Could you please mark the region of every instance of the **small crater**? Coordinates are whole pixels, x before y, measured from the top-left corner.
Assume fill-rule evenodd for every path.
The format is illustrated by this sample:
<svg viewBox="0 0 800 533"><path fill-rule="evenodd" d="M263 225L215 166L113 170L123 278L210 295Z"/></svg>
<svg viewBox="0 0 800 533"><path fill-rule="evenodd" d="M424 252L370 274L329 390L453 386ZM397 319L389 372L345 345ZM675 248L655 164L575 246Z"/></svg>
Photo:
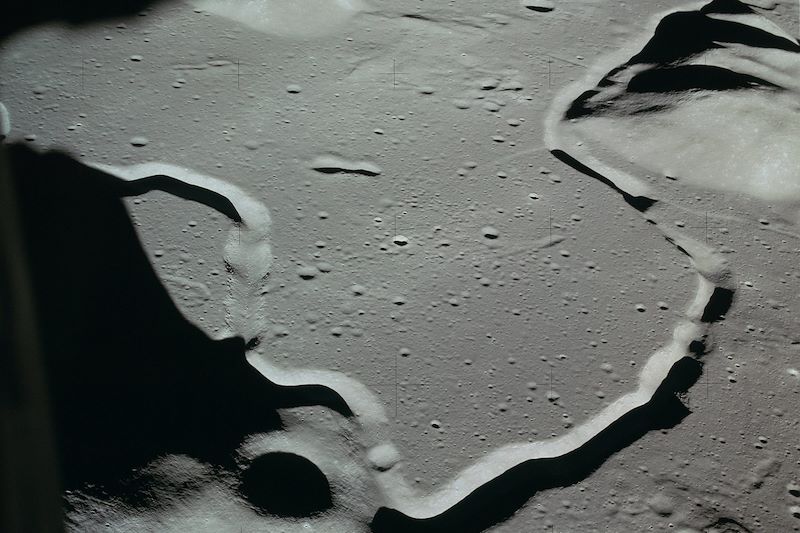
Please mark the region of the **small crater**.
<svg viewBox="0 0 800 533"><path fill-rule="evenodd" d="M307 459L295 454L283 452L275 452L262 455L253 460L242 475L239 490L243 497L260 513L289 517L305 517L315 515L323 512L332 506L332 497L329 483L325 475L316 465Z"/></svg>

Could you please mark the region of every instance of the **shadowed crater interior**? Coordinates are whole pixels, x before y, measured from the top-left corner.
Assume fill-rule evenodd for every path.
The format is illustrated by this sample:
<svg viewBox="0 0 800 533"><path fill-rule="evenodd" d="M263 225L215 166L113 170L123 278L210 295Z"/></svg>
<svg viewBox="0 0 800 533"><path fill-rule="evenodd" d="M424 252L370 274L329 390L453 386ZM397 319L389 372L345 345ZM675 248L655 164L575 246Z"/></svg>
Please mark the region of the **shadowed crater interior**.
<svg viewBox="0 0 800 533"><path fill-rule="evenodd" d="M266 514L293 517L304 517L320 513L331 507L332 503L330 487L327 478L317 466L307 459L295 454L283 452L274 452L262 455L253 460L241 477L240 492L257 510Z"/></svg>

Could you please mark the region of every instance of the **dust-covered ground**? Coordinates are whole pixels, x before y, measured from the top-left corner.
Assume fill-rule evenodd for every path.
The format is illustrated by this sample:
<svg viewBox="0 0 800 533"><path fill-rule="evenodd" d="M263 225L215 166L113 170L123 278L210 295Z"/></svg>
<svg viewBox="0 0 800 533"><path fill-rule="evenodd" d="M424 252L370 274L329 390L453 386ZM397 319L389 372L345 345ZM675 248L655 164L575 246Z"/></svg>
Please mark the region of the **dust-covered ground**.
<svg viewBox="0 0 800 533"><path fill-rule="evenodd" d="M157 174L215 195L194 195L161 182L125 193L125 204L144 251L182 316L212 339L243 338L248 362L279 388L319 385L336 393L350 409L313 405L280 408L281 423L229 446L230 465L166 448L124 475L132 481L113 485L84 480L64 493L69 531L308 531L779 532L800 530L800 297L800 128L800 51L797 3L719 1L684 5L653 1L615 3L592 0L487 2L200 0L159 4L138 16L83 27L39 26L7 40L0 55L0 97L6 109L7 142L63 151L130 184ZM212 440L219 429L209 422L202 439Z"/></svg>

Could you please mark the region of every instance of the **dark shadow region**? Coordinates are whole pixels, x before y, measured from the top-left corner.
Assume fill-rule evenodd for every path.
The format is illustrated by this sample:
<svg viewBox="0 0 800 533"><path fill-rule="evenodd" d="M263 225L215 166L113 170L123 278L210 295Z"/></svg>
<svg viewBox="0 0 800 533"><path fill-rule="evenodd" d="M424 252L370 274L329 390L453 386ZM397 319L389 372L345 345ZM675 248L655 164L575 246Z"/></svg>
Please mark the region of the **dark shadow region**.
<svg viewBox="0 0 800 533"><path fill-rule="evenodd" d="M729 288L716 287L713 292L711 297L704 310L701 321L707 323L711 323L718 322L724 319L727 313L733 305L735 292Z"/></svg>
<svg viewBox="0 0 800 533"><path fill-rule="evenodd" d="M651 93L674 92L694 90L716 91L737 90L748 88L778 88L778 86L759 77L739 73L722 67L701 65L683 65L681 66L655 68L643 71L629 80L627 87L628 91L635 93Z"/></svg>
<svg viewBox="0 0 800 533"><path fill-rule="evenodd" d="M15 2L12 10L10 5L0 18L0 41L25 27L52 22L61 22L73 25L79 25L105 18L131 16L147 8L159 0L39 0L35 2Z"/></svg>
<svg viewBox="0 0 800 533"><path fill-rule="evenodd" d="M214 191L199 186L193 185L167 175L153 175L133 181L117 180L120 196L138 196L154 190L158 190L169 193L182 198L203 204L223 214L236 223L242 223L242 217L231 201L226 197Z"/></svg>
<svg viewBox="0 0 800 533"><path fill-rule="evenodd" d="M262 514L290 517L309 517L323 512L332 506L331 488L325 475L316 465L304 457L289 452L273 452L259 456L252 461L242 475L239 490L256 511Z"/></svg>
<svg viewBox="0 0 800 533"><path fill-rule="evenodd" d="M561 161L582 173L594 178L605 184L622 195L623 199L630 205L637 210L644 213L657 202L657 200L642 196L635 196L631 195L620 188L610 180L590 167L582 163L566 152L560 149L551 150L552 155Z"/></svg>
<svg viewBox="0 0 800 533"><path fill-rule="evenodd" d="M667 102L643 103L636 100L636 95L671 95L688 91L726 91L750 89L779 90L783 88L761 78L720 66L689 63L712 50L723 49L729 45L750 47L755 55L769 49L800 54L800 45L797 41L742 22L712 18L713 14L759 16L753 9L736 0L716 0L695 11L679 11L667 15L659 22L652 36L641 50L624 63L610 70L593 89L585 91L573 101L563 117L567 120L582 118L596 114L613 113L626 115L667 110L671 107ZM622 83L625 71L636 68L623 93L602 90Z"/></svg>
<svg viewBox="0 0 800 533"><path fill-rule="evenodd" d="M283 388L271 383L247 362L243 338L213 340L182 316L151 266L120 196L132 194L131 184L56 152L40 154L23 145L5 146L20 211L21 229L39 324L43 364L54 425L56 447L64 489L96 488L97 493L110 494L136 506L141 503L131 491L130 472L166 454L182 454L229 471L236 471L235 450L247 435L281 428L278 407L324 405L350 417L350 409L336 392L322 386ZM225 208L218 198L178 184L171 177L155 177L139 185L141 191L162 187L180 196Z"/></svg>
<svg viewBox="0 0 800 533"><path fill-rule="evenodd" d="M315 166L312 170L325 174L353 174L367 176L376 176L380 173L368 169L360 168L346 168L326 166Z"/></svg>

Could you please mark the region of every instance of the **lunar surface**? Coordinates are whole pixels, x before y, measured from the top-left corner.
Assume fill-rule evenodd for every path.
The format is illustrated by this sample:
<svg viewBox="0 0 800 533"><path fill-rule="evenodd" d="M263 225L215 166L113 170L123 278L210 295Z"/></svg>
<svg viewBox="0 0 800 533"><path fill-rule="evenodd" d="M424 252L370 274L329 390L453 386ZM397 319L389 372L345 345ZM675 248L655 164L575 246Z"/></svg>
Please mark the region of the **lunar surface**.
<svg viewBox="0 0 800 533"><path fill-rule="evenodd" d="M10 315L4 463L8 531L269 533L578 532L782 533L800 530L800 12L796 1L613 2L594 0L413 1L363 0L169 0L139 3L128 12L57 9L4 22L0 58L0 130L5 258Z"/></svg>

